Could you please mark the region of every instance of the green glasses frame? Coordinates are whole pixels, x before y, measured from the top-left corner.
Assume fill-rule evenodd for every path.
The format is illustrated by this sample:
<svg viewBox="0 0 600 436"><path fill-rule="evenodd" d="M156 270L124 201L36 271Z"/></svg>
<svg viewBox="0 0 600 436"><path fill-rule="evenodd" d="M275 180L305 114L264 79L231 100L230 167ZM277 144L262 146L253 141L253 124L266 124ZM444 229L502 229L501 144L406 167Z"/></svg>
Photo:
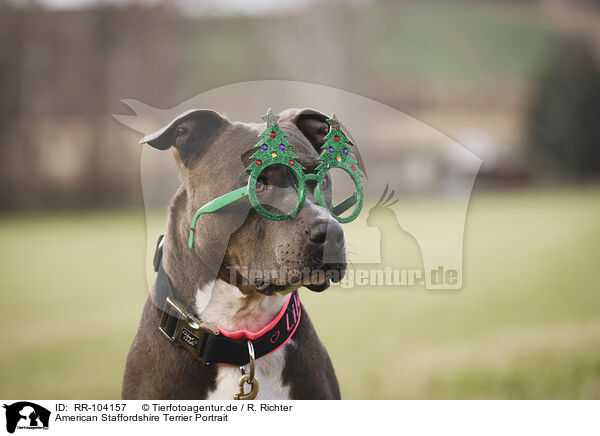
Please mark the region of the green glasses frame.
<svg viewBox="0 0 600 436"><path fill-rule="evenodd" d="M194 247L194 237L198 219L202 214L213 213L241 199L248 197L254 210L262 216L271 220L282 221L294 217L302 207L307 195L306 181L316 181L315 198L318 204L326 208L339 223L347 223L352 221L360 214L363 203L363 190L362 183L359 177L343 168L353 179L356 189L354 193L341 202L331 210L326 204L321 187L321 183L329 169L322 170L316 174L306 174L289 165L284 164L293 171L298 181L298 200L293 210L284 214L275 214L265 209L259 200L256 191L256 184L260 173L271 165L264 166L261 171L251 173L247 186L239 188L221 196L207 203L198 209L193 218L188 241L189 249ZM355 205L356 206L350 215L346 217L339 216Z"/></svg>
<svg viewBox="0 0 600 436"><path fill-rule="evenodd" d="M348 138L342 133L341 124L334 115L327 122L331 128L329 133L324 138L323 152L319 158L320 164L316 169L316 174L304 173L304 167L296 160L298 156L291 150L292 145L287 140L287 135L277 126L278 116L273 114L269 108L266 115L261 118L266 122L266 127L260 135L261 140L254 146L258 149L250 158L254 162L246 169L251 173L246 186L236 189L205 204L196 211L192 221L188 242L190 249L194 247L194 238L198 219L202 214L213 213L243 198L248 197L253 208L258 214L270 220L281 221L294 217L303 206L307 194L306 181L316 181L314 196L318 204L327 209L336 220L341 223L347 223L353 221L361 212L364 194L361 179L363 175L356 162L351 156L352 152ZM262 171L274 165L282 165L287 167L296 177L298 184L298 197L295 207L289 212L282 214L276 214L265 209L258 199L256 188L257 181ZM326 204L321 187L327 172L337 167L350 175L356 188L353 194L331 209ZM339 216L355 205L351 214L346 217Z"/></svg>

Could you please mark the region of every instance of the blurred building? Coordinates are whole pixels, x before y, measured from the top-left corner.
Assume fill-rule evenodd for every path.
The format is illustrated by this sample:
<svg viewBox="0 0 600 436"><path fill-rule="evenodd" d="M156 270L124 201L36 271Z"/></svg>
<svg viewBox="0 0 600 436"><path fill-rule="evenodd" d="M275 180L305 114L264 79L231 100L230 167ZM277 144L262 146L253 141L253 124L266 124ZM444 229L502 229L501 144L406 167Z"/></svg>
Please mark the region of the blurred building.
<svg viewBox="0 0 600 436"><path fill-rule="evenodd" d="M279 79L321 83L373 98L418 118L484 155L481 177L489 185L520 184L530 180L520 148L531 83L544 57L560 33L581 33L598 47L600 16L594 2L419 2L296 2L296 8L281 10L275 2L254 11L213 10L205 3L169 1L103 6L87 1L83 9L48 9L33 3L1 3L0 12L0 208L22 208L115 206L141 203L138 135L113 120L109 114L128 112L118 100L131 97L160 108L169 108L199 93L226 84L250 80ZM438 185L451 158L417 138L408 138L394 131L394 136L379 135L379 146L393 151L404 168L405 193L426 191Z"/></svg>

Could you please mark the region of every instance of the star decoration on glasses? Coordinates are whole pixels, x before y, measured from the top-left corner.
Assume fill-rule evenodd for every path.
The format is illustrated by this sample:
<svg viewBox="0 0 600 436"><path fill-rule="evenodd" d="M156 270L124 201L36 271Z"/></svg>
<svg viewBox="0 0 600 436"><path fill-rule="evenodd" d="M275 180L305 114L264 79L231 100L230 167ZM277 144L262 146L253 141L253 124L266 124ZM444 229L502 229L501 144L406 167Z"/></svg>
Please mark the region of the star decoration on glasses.
<svg viewBox="0 0 600 436"><path fill-rule="evenodd" d="M331 118L327 121L330 126L332 130L340 130L342 129L342 125L340 121L339 121L334 113L333 113Z"/></svg>
<svg viewBox="0 0 600 436"><path fill-rule="evenodd" d="M272 112L270 108L269 108L265 116L260 117L267 123L267 127L271 127L274 125L276 125L280 117Z"/></svg>

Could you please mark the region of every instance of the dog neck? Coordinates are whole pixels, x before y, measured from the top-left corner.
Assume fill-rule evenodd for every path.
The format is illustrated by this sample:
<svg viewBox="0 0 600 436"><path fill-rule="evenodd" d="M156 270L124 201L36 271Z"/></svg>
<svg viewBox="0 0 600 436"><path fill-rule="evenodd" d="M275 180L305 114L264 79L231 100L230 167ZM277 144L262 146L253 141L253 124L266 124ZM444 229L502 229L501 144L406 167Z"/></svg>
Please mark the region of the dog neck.
<svg viewBox="0 0 600 436"><path fill-rule="evenodd" d="M218 278L215 264L207 266L207 261L187 246L187 238L189 230L189 218L183 216L182 211L186 211L187 194L180 187L171 204L163 252L163 266L183 302L195 311L195 315L204 322L232 331L239 330L258 331L273 320L287 300L288 294L267 296L255 293L244 294L237 287Z"/></svg>
<svg viewBox="0 0 600 436"><path fill-rule="evenodd" d="M271 322L276 316L288 299L288 295L273 295L267 296L254 293L247 295L241 292L237 287L218 279L198 289L193 307L202 321L222 328L229 331L244 330L252 332L256 332Z"/></svg>
<svg viewBox="0 0 600 436"><path fill-rule="evenodd" d="M173 198L169 207L168 220L164 241L162 263L165 271L171 280L177 292L179 298L191 308L193 303L197 289L215 279L216 275L215 266L208 264L198 255L197 251L190 249L187 245L188 234L190 227L187 192L182 184Z"/></svg>

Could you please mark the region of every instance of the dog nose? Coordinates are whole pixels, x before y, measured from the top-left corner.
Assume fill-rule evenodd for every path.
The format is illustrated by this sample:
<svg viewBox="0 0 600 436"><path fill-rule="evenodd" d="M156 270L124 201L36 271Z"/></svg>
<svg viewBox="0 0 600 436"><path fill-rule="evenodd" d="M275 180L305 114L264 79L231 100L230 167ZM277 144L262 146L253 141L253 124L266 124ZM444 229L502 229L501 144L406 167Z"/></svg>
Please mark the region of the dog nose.
<svg viewBox="0 0 600 436"><path fill-rule="evenodd" d="M323 245L327 242L328 244L333 243L338 245L343 241L344 237L343 230L340 224L336 221L318 221L309 227L306 232L311 243L315 245Z"/></svg>

